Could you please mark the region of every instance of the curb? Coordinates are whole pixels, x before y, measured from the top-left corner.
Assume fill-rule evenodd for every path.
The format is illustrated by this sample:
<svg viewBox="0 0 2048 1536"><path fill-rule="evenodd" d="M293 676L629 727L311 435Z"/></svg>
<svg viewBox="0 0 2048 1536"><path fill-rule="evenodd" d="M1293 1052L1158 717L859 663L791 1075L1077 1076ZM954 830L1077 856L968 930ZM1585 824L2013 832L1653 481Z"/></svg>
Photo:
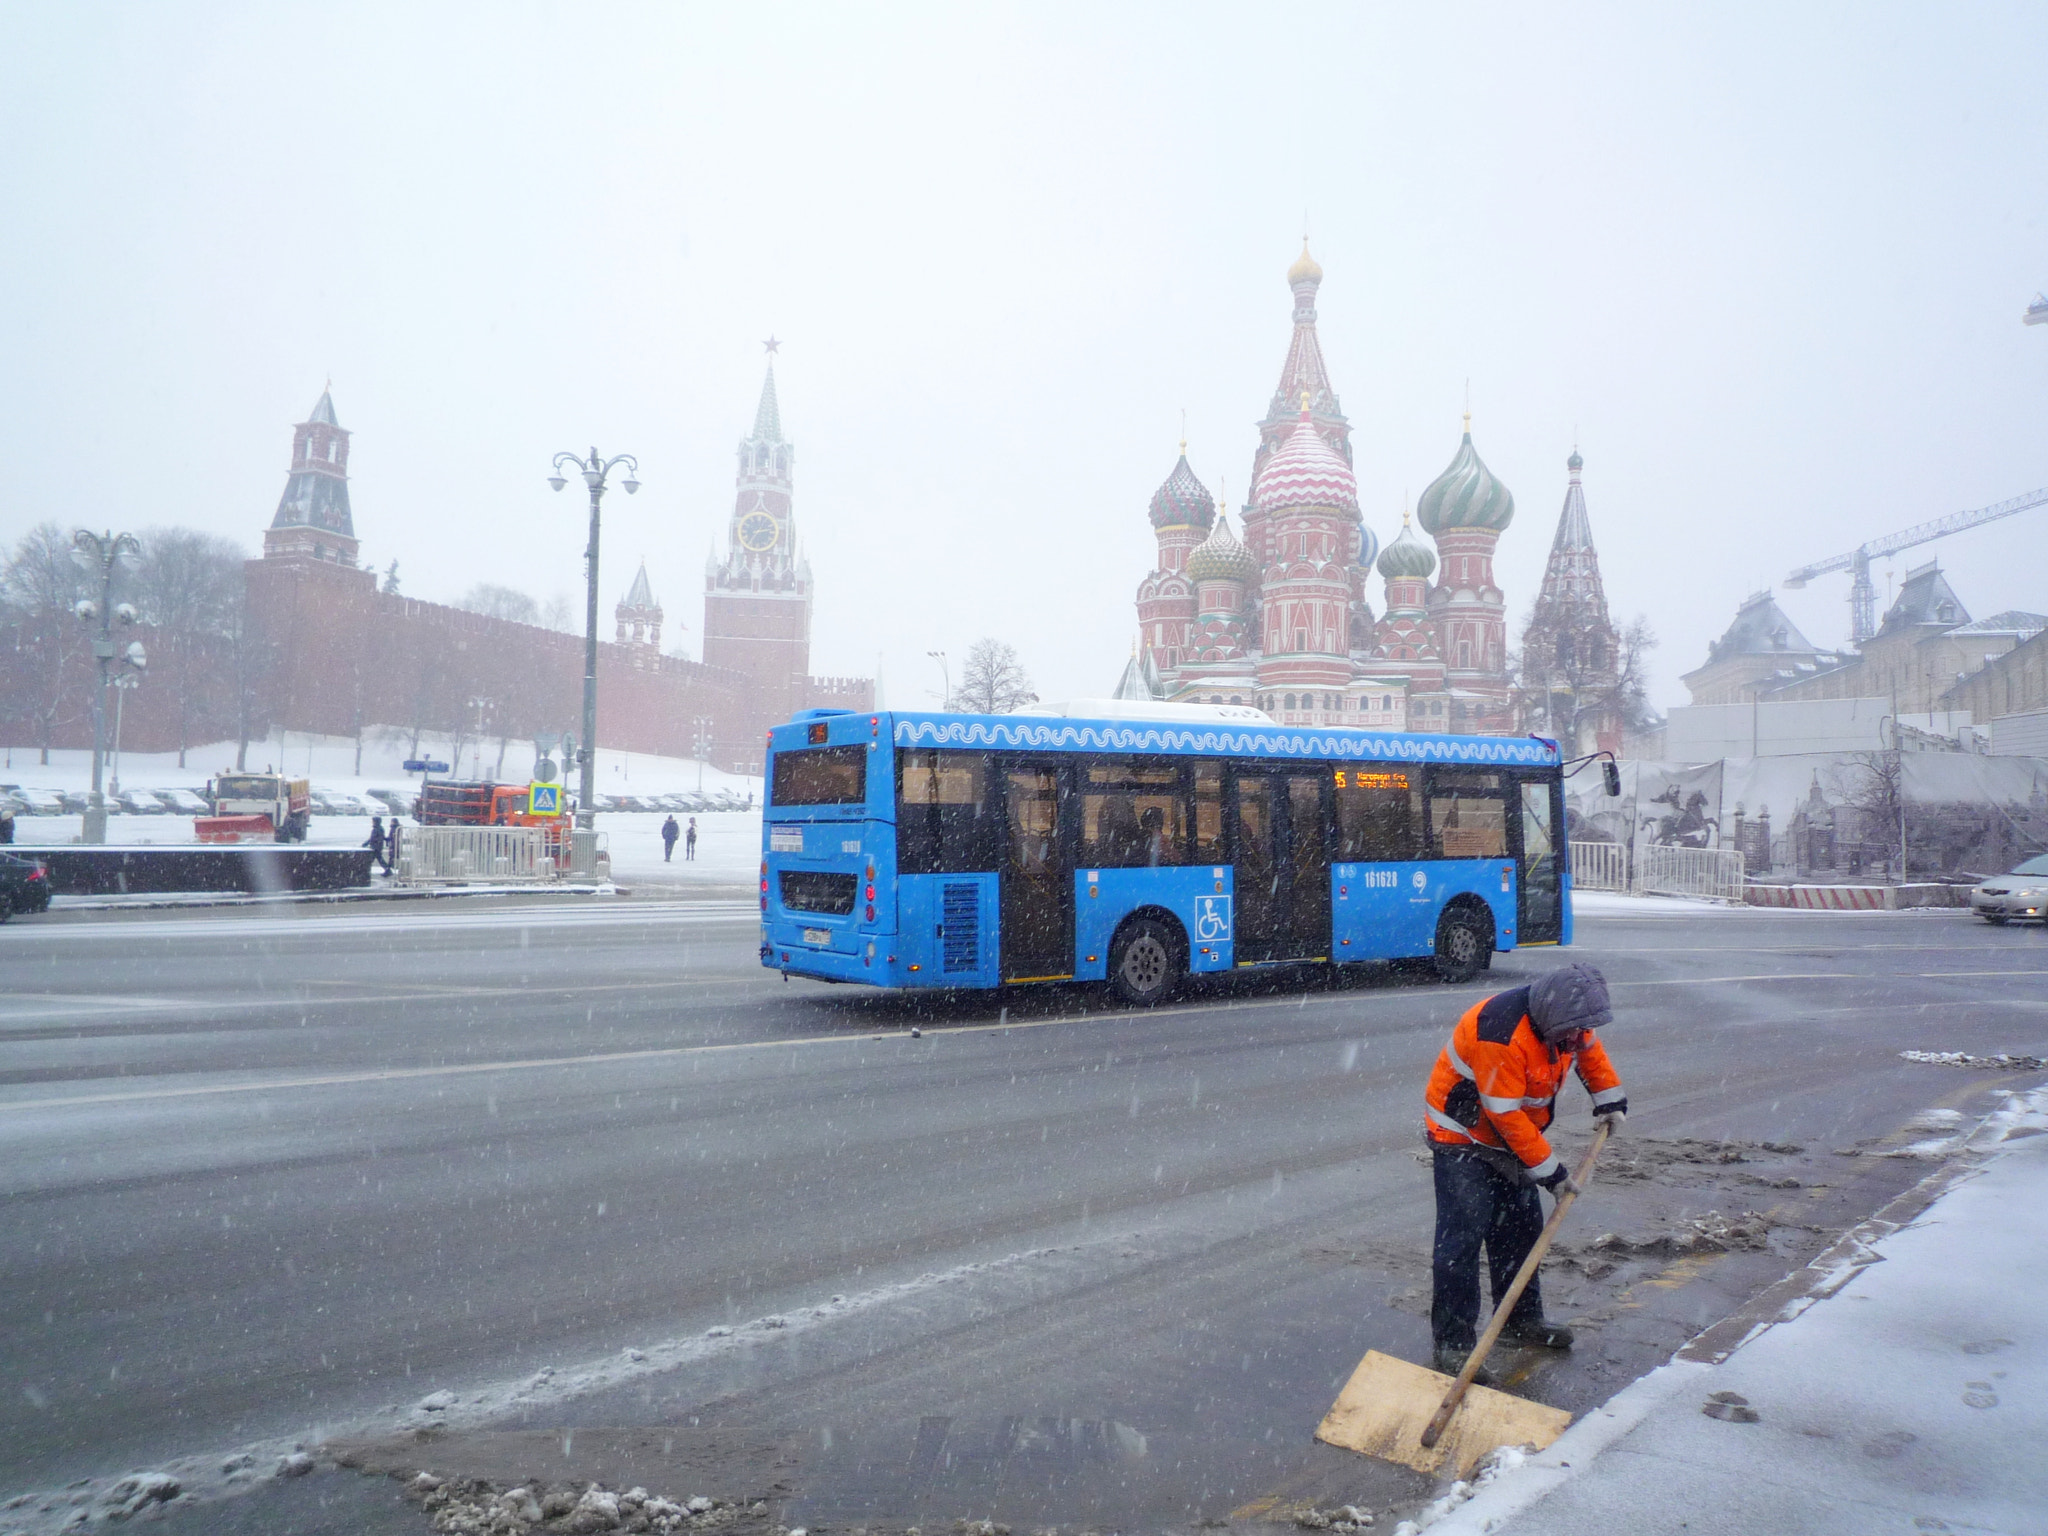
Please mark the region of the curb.
<svg viewBox="0 0 2048 1536"><path fill-rule="evenodd" d="M460 886L392 889L386 888L320 892L184 894L167 893L163 898L133 898L55 897L50 912L114 912L317 904L343 904L433 899L468 896L540 895L631 896L631 889L621 886L604 887L590 884L552 884L544 885Z"/></svg>
<svg viewBox="0 0 2048 1536"><path fill-rule="evenodd" d="M1874 1245L1917 1219L1955 1184L1976 1174L1985 1160L1984 1151L1944 1164L1845 1233L1808 1264L1765 1289L1742 1308L1699 1333L1668 1360L1577 1420L1551 1445L1486 1483L1466 1502L1425 1528L1433 1536L1487 1536L1588 1470L1603 1453L1641 1424L1655 1409L1686 1388L1698 1384L1721 1363L1775 1325L1793 1320L1815 1303L1838 1292L1866 1268L1882 1260Z"/></svg>

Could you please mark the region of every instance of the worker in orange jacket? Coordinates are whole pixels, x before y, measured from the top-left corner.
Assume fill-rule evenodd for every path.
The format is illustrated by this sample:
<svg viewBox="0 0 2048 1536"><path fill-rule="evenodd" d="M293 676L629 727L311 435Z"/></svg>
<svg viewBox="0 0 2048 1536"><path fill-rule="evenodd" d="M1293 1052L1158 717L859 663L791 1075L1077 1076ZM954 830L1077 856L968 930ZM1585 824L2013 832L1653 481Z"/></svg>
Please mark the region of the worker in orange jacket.
<svg viewBox="0 0 2048 1536"><path fill-rule="evenodd" d="M1459 1372L1477 1339L1480 1249L1485 1247L1496 1306L1544 1226L1538 1187L1559 1195L1578 1188L1546 1138L1558 1092L1574 1069L1592 1096L1594 1114L1620 1129L1628 1104L1619 1076L1593 1031L1613 1019L1605 979L1595 967L1575 962L1522 987L1482 1000L1459 1019L1431 1074L1426 1096L1426 1132L1432 1148L1437 1211L1431 1320L1435 1369L1453 1375ZM1539 1278L1533 1276L1502 1330L1505 1340L1555 1349L1570 1349L1572 1330L1544 1318Z"/></svg>

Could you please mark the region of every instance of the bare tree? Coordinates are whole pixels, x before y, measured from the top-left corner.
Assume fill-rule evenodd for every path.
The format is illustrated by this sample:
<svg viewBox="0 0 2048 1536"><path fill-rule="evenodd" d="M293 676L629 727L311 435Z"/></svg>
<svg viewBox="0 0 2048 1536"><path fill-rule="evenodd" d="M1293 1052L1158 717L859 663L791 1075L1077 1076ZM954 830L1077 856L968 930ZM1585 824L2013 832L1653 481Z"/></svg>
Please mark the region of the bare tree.
<svg viewBox="0 0 2048 1536"><path fill-rule="evenodd" d="M537 626L542 622L542 607L530 596L513 588L489 583L478 583L454 606L495 619Z"/></svg>
<svg viewBox="0 0 2048 1536"><path fill-rule="evenodd" d="M233 586L231 604L227 612L225 642L237 744L236 771L246 771L248 744L268 734L269 722L263 705L277 657L277 647L251 599L245 572L238 568Z"/></svg>
<svg viewBox="0 0 2048 1536"><path fill-rule="evenodd" d="M577 633L577 608L567 594L558 591L550 597L542 608L538 622L544 628L563 633Z"/></svg>
<svg viewBox="0 0 2048 1536"><path fill-rule="evenodd" d="M1647 657L1658 644L1645 616L1639 616L1609 642L1608 637L1529 624L1524 630L1521 648L1509 657L1510 681L1521 721L1529 728L1540 729L1574 751L1581 750L1582 727L1609 719L1625 732L1643 731L1656 718L1647 696Z"/></svg>
<svg viewBox="0 0 2048 1536"><path fill-rule="evenodd" d="M208 724L220 688L219 657L235 629L244 552L229 539L189 529L172 527L146 530L140 535L144 553L135 580L136 601L144 623L152 627L150 682L171 697L177 737L178 765L183 768L195 725Z"/></svg>
<svg viewBox="0 0 2048 1536"><path fill-rule="evenodd" d="M1014 647L989 636L977 640L969 647L958 684L947 707L969 713L1002 714L1037 700L1030 678L1024 670Z"/></svg>
<svg viewBox="0 0 2048 1536"><path fill-rule="evenodd" d="M85 575L72 557L72 539L58 524L45 522L29 530L0 569L0 599L15 632L16 664L14 685L21 707L37 726L42 764L48 765L52 739L71 691L86 675L78 664L82 629L73 609L86 592Z"/></svg>
<svg viewBox="0 0 2048 1536"><path fill-rule="evenodd" d="M1897 859L1900 879L1905 880L1904 854L1906 804L1903 755L1896 749L1861 752L1839 768L1830 770L1828 788L1841 806L1855 814L1854 840L1862 859L1881 863L1888 871Z"/></svg>

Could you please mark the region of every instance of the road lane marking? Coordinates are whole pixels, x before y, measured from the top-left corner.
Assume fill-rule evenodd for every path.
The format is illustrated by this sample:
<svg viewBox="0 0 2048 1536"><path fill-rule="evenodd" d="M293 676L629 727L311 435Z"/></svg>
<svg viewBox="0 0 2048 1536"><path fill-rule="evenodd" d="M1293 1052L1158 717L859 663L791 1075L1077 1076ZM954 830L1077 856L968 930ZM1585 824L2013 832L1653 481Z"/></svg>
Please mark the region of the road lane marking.
<svg viewBox="0 0 2048 1536"><path fill-rule="evenodd" d="M831 1034L547 1057L319 1074L242 1083L196 1085L0 1102L0 1114L32 1110L346 1086L553 1068L573 1068L708 1055L829 1045L853 1045L914 1038L910 1028L862 1028ZM931 1038L1045 1028L1057 1025L1157 1019L1195 1014L1218 1015L1232 1011L1303 1006L1309 992L1273 998L1190 1005L1126 1013L1096 1012L932 1027ZM1610 983L1611 987L1659 987L1829 979L1888 980L1851 973L1794 973L1705 978L1684 978ZM1325 993L1322 1002L1378 1003L1413 1000L1418 993L1390 992L1377 995ZM1467 987L1429 995L1452 998ZM380 999L344 999L358 1003Z"/></svg>

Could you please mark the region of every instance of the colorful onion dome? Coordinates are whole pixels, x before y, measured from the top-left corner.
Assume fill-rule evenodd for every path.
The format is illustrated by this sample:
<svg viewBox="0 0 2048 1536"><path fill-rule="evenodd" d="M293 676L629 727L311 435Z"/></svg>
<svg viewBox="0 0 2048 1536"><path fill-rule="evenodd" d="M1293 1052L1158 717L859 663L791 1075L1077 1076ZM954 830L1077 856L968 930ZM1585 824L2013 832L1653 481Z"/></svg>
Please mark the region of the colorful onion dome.
<svg viewBox="0 0 2048 1536"><path fill-rule="evenodd" d="M1304 284L1319 285L1323 277L1323 270L1310 254L1306 237L1301 254L1288 270L1287 279L1290 286Z"/></svg>
<svg viewBox="0 0 2048 1536"><path fill-rule="evenodd" d="M1357 515L1356 482L1352 469L1313 426L1305 394L1297 425L1261 469L1254 488L1253 505L1261 512L1310 507L1331 507Z"/></svg>
<svg viewBox="0 0 2048 1536"><path fill-rule="evenodd" d="M1378 572L1387 580L1410 579L1427 579L1434 573L1437 563L1435 553L1415 536L1407 514L1404 510L1402 531L1381 553L1377 563Z"/></svg>
<svg viewBox="0 0 2048 1536"><path fill-rule="evenodd" d="M1205 532L1211 527L1216 511L1215 499L1192 471L1185 454L1186 443L1182 441L1180 457L1174 469L1150 499L1149 519L1156 529L1187 524Z"/></svg>
<svg viewBox="0 0 2048 1536"><path fill-rule="evenodd" d="M1423 492L1417 503L1416 519L1432 537L1452 529L1488 529L1498 533L1509 526L1515 509L1512 494L1481 461L1472 444L1467 413L1462 443L1450 466Z"/></svg>
<svg viewBox="0 0 2048 1536"><path fill-rule="evenodd" d="M1232 532L1226 512L1217 516L1214 527L1204 541L1188 554L1185 569L1190 579L1198 583L1206 581L1231 581L1248 585L1259 573L1255 557Z"/></svg>

